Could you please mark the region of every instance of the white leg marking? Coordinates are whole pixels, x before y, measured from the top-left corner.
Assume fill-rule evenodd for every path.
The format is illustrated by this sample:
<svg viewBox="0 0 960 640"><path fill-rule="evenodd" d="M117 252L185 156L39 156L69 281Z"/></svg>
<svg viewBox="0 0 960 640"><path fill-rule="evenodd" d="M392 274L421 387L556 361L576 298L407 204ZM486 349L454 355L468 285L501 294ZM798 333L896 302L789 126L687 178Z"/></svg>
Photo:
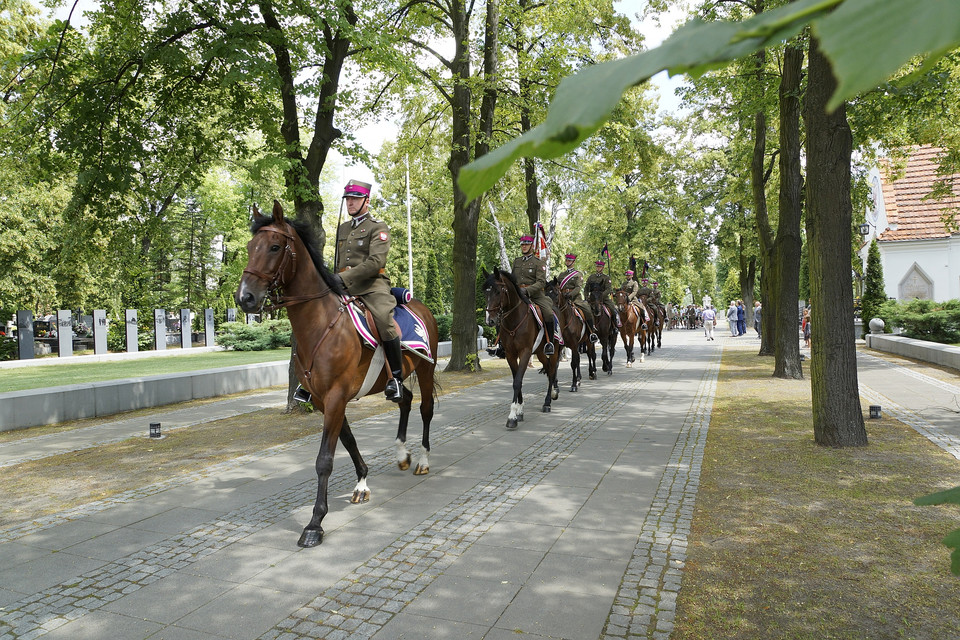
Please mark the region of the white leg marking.
<svg viewBox="0 0 960 640"><path fill-rule="evenodd" d="M395 442L397 457L397 462L404 462L408 456L408 452L404 442L398 439Z"/></svg>
<svg viewBox="0 0 960 640"><path fill-rule="evenodd" d="M515 403L511 403L511 408L509 416L509 419L514 420L518 417L518 409L522 409L522 405Z"/></svg>

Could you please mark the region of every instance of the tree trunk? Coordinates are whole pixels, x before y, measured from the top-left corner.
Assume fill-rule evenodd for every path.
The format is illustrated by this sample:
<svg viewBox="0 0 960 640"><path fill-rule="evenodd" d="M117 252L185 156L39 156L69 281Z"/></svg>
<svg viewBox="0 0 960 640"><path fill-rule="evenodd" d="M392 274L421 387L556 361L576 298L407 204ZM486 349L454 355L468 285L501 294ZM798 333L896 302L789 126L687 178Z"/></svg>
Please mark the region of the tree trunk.
<svg viewBox="0 0 960 640"><path fill-rule="evenodd" d="M758 355L765 356L774 355L775 324L772 320L778 307L777 292L777 270L774 249L774 237L769 220L765 190L766 179L765 168L766 140L766 114L760 110L754 117L754 146L751 164L751 188L760 248L762 312L761 345Z"/></svg>
<svg viewBox="0 0 960 640"><path fill-rule="evenodd" d="M825 107L837 84L828 61L819 50L817 41L812 39L809 53L808 82L804 116L806 126L807 210L811 295L811 373L812 403L815 441L820 445L840 447L867 445L867 437L859 398L855 344L853 332L853 305L851 263L851 167L852 137L845 113L845 104L828 114Z"/></svg>
<svg viewBox="0 0 960 640"><path fill-rule="evenodd" d="M780 173L779 218L775 244L777 304L775 310L775 366L774 377L789 379L802 379L797 328L797 316L799 289L799 272L801 245L800 228L802 214L801 203L802 184L800 154L800 85L804 52L802 48L788 46L785 50L779 95L780 117Z"/></svg>
<svg viewBox="0 0 960 640"><path fill-rule="evenodd" d="M476 199L468 203L457 182L459 172L470 160L470 139L471 113L469 17L461 0L452 2L452 23L456 46L453 71L452 129L453 133L451 153L448 165L453 180L454 210L454 223L453 269L454 281L453 318L451 326L451 357L446 371L479 370L479 360L468 366L468 356L475 356L478 335L476 285L477 244L480 200ZM479 157L488 152L497 98L498 36L499 14L497 0L488 0L484 49L484 88L479 119L479 128L474 156Z"/></svg>

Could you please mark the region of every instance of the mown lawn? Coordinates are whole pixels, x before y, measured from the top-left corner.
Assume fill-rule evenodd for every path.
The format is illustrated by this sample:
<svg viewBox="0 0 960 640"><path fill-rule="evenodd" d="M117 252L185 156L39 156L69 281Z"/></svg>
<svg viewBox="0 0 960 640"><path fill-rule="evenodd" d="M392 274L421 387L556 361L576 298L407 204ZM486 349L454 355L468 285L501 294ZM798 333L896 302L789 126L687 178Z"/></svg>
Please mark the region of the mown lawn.
<svg viewBox="0 0 960 640"><path fill-rule="evenodd" d="M268 351L218 351L184 355L171 355L101 362L59 364L54 360L47 364L6 369L0 369L0 392L17 391L55 386L103 381L200 370L283 360L290 360L290 348Z"/></svg>

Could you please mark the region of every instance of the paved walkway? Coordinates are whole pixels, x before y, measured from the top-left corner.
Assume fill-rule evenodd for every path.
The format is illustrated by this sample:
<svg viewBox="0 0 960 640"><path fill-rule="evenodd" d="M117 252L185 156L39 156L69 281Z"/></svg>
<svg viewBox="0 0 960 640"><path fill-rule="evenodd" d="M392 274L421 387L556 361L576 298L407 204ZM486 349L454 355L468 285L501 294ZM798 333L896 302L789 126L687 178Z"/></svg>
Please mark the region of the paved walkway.
<svg viewBox="0 0 960 640"><path fill-rule="evenodd" d="M323 546L303 551L294 544L309 516L316 488L313 464L320 436L310 437L0 532L0 640L35 638L291 639L296 638L517 638L666 638L671 634L722 348L756 349L758 341L744 337L705 342L700 331L666 332L664 348L633 369L624 369L619 351L614 376L587 382L578 394L569 394L564 384L550 414L539 413L545 380L531 370L526 379L526 419L514 433L504 429L510 398L509 382L497 381L441 398L435 418L430 476L399 472L394 463L395 414L357 421L355 432L370 469L371 503L348 505L355 478L347 455L339 451L330 485L331 510L324 523L326 534ZM884 412L914 406L893 391L903 385L903 374L896 366L865 355L864 392L884 393ZM937 388L936 406L946 408L953 384L909 376L922 389ZM956 439L948 424L933 424L929 407L915 416L926 431ZM0 447L0 463L29 454ZM86 431L92 441L107 437L104 431ZM569 366L562 365L561 384L569 379ZM414 416L410 442L419 440Z"/></svg>

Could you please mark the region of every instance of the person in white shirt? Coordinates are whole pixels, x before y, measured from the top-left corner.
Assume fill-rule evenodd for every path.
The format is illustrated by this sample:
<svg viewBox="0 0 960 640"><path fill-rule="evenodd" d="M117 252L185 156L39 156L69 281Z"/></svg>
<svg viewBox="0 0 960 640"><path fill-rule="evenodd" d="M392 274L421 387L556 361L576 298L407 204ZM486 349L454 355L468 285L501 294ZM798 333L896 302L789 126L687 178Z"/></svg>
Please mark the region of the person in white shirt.
<svg viewBox="0 0 960 640"><path fill-rule="evenodd" d="M701 316L706 337L708 341L714 340L714 328L716 324L716 312L711 304L702 311Z"/></svg>

